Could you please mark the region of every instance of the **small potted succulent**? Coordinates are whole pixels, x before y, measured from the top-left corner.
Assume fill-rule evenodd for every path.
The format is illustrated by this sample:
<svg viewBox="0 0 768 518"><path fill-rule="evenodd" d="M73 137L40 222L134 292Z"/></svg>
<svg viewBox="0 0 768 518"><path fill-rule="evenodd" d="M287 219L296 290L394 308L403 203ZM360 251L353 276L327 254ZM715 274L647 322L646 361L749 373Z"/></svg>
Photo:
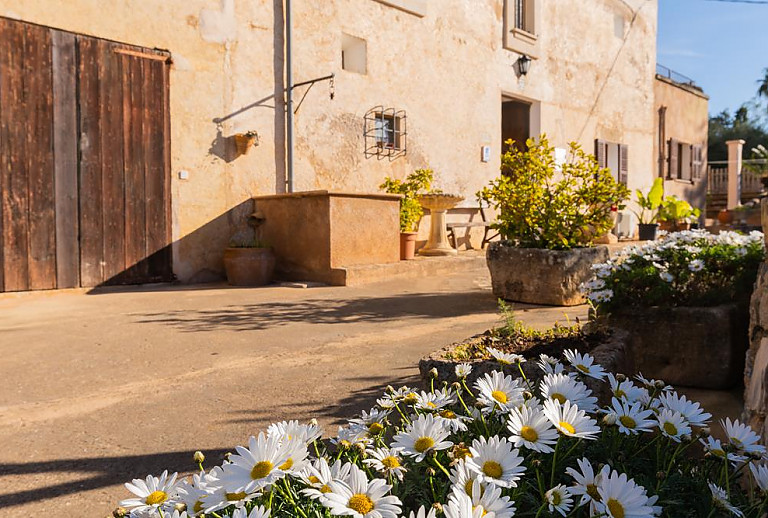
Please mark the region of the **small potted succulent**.
<svg viewBox="0 0 768 518"><path fill-rule="evenodd" d="M250 130L244 133L238 133L234 135L234 139L238 155L243 155L247 153L253 145L257 144L258 138L258 133L254 130Z"/></svg>
<svg viewBox="0 0 768 518"><path fill-rule="evenodd" d="M403 181L387 177L379 188L390 194L399 194L403 196L400 202L400 244L401 260L409 260L414 258L419 224L423 214L423 209L418 200L418 195L430 192L434 174L431 169L419 169L408 175Z"/></svg>
<svg viewBox="0 0 768 518"><path fill-rule="evenodd" d="M658 227L658 222L659 212L663 199L664 190L662 178L656 178L651 188L647 194L643 194L640 190L636 190L636 201L639 211L633 211L638 218L638 240L651 241L655 240Z"/></svg>
<svg viewBox="0 0 768 518"><path fill-rule="evenodd" d="M269 284L272 280L274 272L276 259L272 247L256 238L251 240L235 241L224 251L224 266L229 284L235 286L261 286Z"/></svg>

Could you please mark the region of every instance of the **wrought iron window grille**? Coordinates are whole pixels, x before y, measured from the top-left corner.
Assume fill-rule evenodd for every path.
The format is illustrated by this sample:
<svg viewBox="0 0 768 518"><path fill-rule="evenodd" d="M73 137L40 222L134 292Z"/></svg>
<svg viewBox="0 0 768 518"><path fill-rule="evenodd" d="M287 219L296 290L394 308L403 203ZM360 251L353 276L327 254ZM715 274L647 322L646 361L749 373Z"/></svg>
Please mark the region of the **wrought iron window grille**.
<svg viewBox="0 0 768 518"><path fill-rule="evenodd" d="M407 154L407 117L405 111L377 106L366 112L364 119L365 158L376 157L380 159L387 158L391 161Z"/></svg>

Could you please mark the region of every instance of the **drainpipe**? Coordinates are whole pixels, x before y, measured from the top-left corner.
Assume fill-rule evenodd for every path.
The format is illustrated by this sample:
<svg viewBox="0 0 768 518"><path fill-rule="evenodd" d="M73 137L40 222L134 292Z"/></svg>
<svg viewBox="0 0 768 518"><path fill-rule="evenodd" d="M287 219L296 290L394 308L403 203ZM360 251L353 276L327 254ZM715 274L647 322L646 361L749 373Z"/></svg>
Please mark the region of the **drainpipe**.
<svg viewBox="0 0 768 518"><path fill-rule="evenodd" d="M286 177L287 189L289 193L293 192L293 168L294 164L293 155L294 150L293 148L294 114L292 104L293 95L292 94L293 87L292 72L292 31L291 8L291 0L285 0L285 7L286 11L285 20L286 50L286 74L287 90L286 107L287 111L286 132L287 161L286 166L287 173Z"/></svg>

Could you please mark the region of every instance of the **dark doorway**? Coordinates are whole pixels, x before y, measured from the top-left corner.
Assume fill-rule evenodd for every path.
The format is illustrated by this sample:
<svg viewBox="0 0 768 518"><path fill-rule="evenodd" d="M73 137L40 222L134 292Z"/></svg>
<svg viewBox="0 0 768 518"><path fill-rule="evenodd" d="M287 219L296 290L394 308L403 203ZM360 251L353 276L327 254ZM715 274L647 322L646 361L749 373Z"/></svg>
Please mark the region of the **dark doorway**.
<svg viewBox="0 0 768 518"><path fill-rule="evenodd" d="M18 21L0 18L0 231L0 292L96 286L104 284L142 283L171 280L169 96L169 54Z"/></svg>
<svg viewBox="0 0 768 518"><path fill-rule="evenodd" d="M517 149L521 150L525 149L526 141L530 136L530 113L531 105L528 103L503 97L502 104L502 126L501 130L502 142L501 149L504 154L509 148L507 141L513 140Z"/></svg>

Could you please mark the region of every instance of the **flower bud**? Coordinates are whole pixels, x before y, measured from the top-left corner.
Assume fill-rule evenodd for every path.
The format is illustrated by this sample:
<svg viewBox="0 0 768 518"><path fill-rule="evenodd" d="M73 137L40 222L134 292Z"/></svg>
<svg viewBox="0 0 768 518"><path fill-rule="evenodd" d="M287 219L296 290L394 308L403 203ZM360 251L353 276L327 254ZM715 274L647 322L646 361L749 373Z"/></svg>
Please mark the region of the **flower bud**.
<svg viewBox="0 0 768 518"><path fill-rule="evenodd" d="M195 463L201 464L205 461L205 457L203 453L199 450L194 452L193 459Z"/></svg>
<svg viewBox="0 0 768 518"><path fill-rule="evenodd" d="M702 427L699 431L699 436L703 438L708 438L711 434L711 429L708 427Z"/></svg>
<svg viewBox="0 0 768 518"><path fill-rule="evenodd" d="M541 461L540 459L534 459L531 461L531 465L535 468L536 468L540 467L542 462Z"/></svg>
<svg viewBox="0 0 768 518"><path fill-rule="evenodd" d="M682 443L689 443L693 440L691 435L689 434L684 434L680 436Z"/></svg>
<svg viewBox="0 0 768 518"><path fill-rule="evenodd" d="M460 383L459 382L455 382L451 384L452 389L457 392L461 390L462 387Z"/></svg>
<svg viewBox="0 0 768 518"><path fill-rule="evenodd" d="M438 515L442 513L443 511L443 507L441 503L437 502L435 503L433 503L432 508L436 510L436 512Z"/></svg>
<svg viewBox="0 0 768 518"><path fill-rule="evenodd" d="M187 510L187 507L185 503L181 502L174 504L174 510L180 512L178 513L182 513Z"/></svg>
<svg viewBox="0 0 768 518"><path fill-rule="evenodd" d="M365 444L361 442L358 442L353 445L360 451L361 454L366 452L366 446Z"/></svg>
<svg viewBox="0 0 768 518"><path fill-rule="evenodd" d="M318 426L318 422L316 418L312 418L309 422L310 425L313 426Z"/></svg>
<svg viewBox="0 0 768 518"><path fill-rule="evenodd" d="M757 451L751 451L750 453L749 451L749 456L754 460L759 460L763 458L763 454L761 452Z"/></svg>
<svg viewBox="0 0 768 518"><path fill-rule="evenodd" d="M532 397L533 399L533 395L529 390L528 392L527 390L523 392L523 396L526 401L531 399Z"/></svg>
<svg viewBox="0 0 768 518"><path fill-rule="evenodd" d="M395 390L391 385L387 385L386 390L386 392L391 393L395 393Z"/></svg>
<svg viewBox="0 0 768 518"><path fill-rule="evenodd" d="M625 375L621 373L617 373L615 376L616 380L619 382L627 381L625 380L627 379L626 375Z"/></svg>
<svg viewBox="0 0 768 518"><path fill-rule="evenodd" d="M430 467L428 469L427 467L426 473L428 477L434 477L436 474L436 472L434 468Z"/></svg>
<svg viewBox="0 0 768 518"><path fill-rule="evenodd" d="M433 367L429 372L429 376L434 379L437 379L439 376L438 370L437 369Z"/></svg>
<svg viewBox="0 0 768 518"><path fill-rule="evenodd" d="M660 390L665 388L666 387L666 383L662 380L656 380L654 384L655 388Z"/></svg>
<svg viewBox="0 0 768 518"><path fill-rule="evenodd" d="M223 456L224 460L227 462L229 462L232 455L232 453L230 452L226 452Z"/></svg>
<svg viewBox="0 0 768 518"><path fill-rule="evenodd" d="M615 414L606 414L602 419L603 424L607 426L611 426L615 425L617 420Z"/></svg>
<svg viewBox="0 0 768 518"><path fill-rule="evenodd" d="M476 401L474 404L474 407L478 409L481 409L485 407L485 405L484 403L480 401Z"/></svg>
<svg viewBox="0 0 768 518"><path fill-rule="evenodd" d="M115 518L123 518L127 516L128 516L128 510L122 507L118 507L113 511L112 516Z"/></svg>
<svg viewBox="0 0 768 518"><path fill-rule="evenodd" d="M663 471L659 471L656 473L656 477L658 480L662 480L666 478L666 473Z"/></svg>

